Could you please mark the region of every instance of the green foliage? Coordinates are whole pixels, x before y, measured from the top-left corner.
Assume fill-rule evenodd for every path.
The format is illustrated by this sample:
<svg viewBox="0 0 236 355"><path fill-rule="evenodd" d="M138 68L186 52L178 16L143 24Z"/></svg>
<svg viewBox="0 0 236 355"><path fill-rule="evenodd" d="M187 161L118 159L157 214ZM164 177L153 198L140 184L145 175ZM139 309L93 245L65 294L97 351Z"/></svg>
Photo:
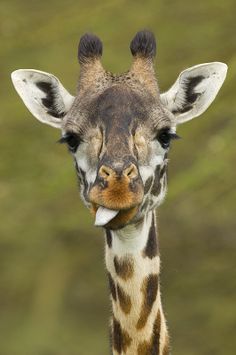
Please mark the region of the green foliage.
<svg viewBox="0 0 236 355"><path fill-rule="evenodd" d="M217 99L203 117L180 127L179 133L184 139L174 143L170 157L169 190L167 200L161 209L159 218L163 264L162 277L162 294L172 338L173 353L177 355L220 354L235 355L236 341L234 336L236 314L234 300L235 286L235 202L236 198L235 149L235 89L236 67L235 42L235 0L208 0L199 2L160 0L135 1L113 0L99 2L94 0L80 1L30 1L4 0L0 2L1 24L1 116L0 123L1 135L0 194L1 200L0 251L1 275L0 310L0 355L103 355L108 353L108 322L109 308L103 260L103 243L102 232L92 226L93 221L88 212L80 203L72 161L63 147L56 144L60 132L37 123L26 109L15 92L10 81L10 72L18 68L35 68L54 73L73 94L75 90L78 70L76 54L79 37L86 31L95 32L104 42L104 66L115 72L122 72L130 66L129 42L137 30L147 28L153 30L158 40L157 71L161 89L165 90L172 84L182 69L201 62L222 61L229 65L228 77Z"/></svg>

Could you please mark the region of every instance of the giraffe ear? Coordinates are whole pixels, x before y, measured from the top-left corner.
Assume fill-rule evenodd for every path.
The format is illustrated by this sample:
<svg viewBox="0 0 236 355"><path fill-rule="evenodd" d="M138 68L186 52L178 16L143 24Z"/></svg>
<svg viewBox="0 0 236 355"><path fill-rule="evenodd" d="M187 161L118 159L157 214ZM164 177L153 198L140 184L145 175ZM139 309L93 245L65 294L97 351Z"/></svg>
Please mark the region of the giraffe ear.
<svg viewBox="0 0 236 355"><path fill-rule="evenodd" d="M71 107L74 100L74 97L70 95L57 78L51 74L44 72L31 69L20 69L13 72L11 75L14 87L30 112L40 121L57 128L61 128L62 119Z"/></svg>
<svg viewBox="0 0 236 355"><path fill-rule="evenodd" d="M220 62L214 62L210 63L207 63L194 66L181 72L177 80L169 90L161 95L161 102L175 115L177 124L188 121L200 115L208 108L215 98L225 79L227 71L227 65Z"/></svg>

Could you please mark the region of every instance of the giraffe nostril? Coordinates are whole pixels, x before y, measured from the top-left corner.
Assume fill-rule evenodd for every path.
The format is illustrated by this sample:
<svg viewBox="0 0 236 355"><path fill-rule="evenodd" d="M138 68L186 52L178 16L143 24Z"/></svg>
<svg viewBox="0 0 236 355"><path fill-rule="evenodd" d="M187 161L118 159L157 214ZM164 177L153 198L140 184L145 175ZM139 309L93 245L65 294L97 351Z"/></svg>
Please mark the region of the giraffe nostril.
<svg viewBox="0 0 236 355"><path fill-rule="evenodd" d="M131 180L137 177L138 175L138 170L136 166L132 163L132 164L125 168L125 169L121 166L114 168L104 165L101 166L98 172L99 177L103 178L105 180L110 180L110 178L121 178L122 176Z"/></svg>
<svg viewBox="0 0 236 355"><path fill-rule="evenodd" d="M138 175L138 171L137 167L133 164L132 163L129 167L124 170L123 175L128 177L129 179L133 179L137 177Z"/></svg>
<svg viewBox="0 0 236 355"><path fill-rule="evenodd" d="M112 169L108 167L103 165L99 170L99 176L105 179L106 179L112 175Z"/></svg>
<svg viewBox="0 0 236 355"><path fill-rule="evenodd" d="M110 174L108 170L104 168L102 170L102 174L107 175L105 176L110 176Z"/></svg>

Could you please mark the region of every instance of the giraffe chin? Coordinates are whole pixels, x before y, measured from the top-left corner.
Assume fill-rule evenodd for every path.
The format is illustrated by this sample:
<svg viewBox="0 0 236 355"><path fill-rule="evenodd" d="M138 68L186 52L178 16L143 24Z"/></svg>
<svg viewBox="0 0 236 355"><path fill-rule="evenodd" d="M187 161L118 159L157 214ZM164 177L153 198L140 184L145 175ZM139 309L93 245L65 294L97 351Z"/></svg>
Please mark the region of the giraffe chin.
<svg viewBox="0 0 236 355"><path fill-rule="evenodd" d="M114 230L119 229L129 224L136 215L138 211L138 206L135 206L128 209L118 210L112 210L105 208L101 206L96 206L94 204L91 210L93 214L94 216L95 214L95 225Z"/></svg>

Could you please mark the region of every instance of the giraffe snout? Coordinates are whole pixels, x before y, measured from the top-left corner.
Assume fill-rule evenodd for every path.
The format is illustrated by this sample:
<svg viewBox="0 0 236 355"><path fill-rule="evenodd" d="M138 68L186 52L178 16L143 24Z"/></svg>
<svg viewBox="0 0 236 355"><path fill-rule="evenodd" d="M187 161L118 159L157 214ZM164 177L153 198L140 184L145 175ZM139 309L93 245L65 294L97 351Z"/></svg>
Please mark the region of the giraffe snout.
<svg viewBox="0 0 236 355"><path fill-rule="evenodd" d="M132 163L127 166L124 167L120 165L114 168L104 165L101 166L98 172L98 176L108 182L112 180L113 179L120 179L124 178L125 179L130 183L133 179L138 178L139 173L137 167Z"/></svg>
<svg viewBox="0 0 236 355"><path fill-rule="evenodd" d="M90 191L89 196L92 203L103 206L107 208L118 210L123 210L128 209L132 207L137 206L142 202L143 196L143 185L137 166L133 163L128 163L124 164L118 163L116 164L102 164L98 170L96 181Z"/></svg>

